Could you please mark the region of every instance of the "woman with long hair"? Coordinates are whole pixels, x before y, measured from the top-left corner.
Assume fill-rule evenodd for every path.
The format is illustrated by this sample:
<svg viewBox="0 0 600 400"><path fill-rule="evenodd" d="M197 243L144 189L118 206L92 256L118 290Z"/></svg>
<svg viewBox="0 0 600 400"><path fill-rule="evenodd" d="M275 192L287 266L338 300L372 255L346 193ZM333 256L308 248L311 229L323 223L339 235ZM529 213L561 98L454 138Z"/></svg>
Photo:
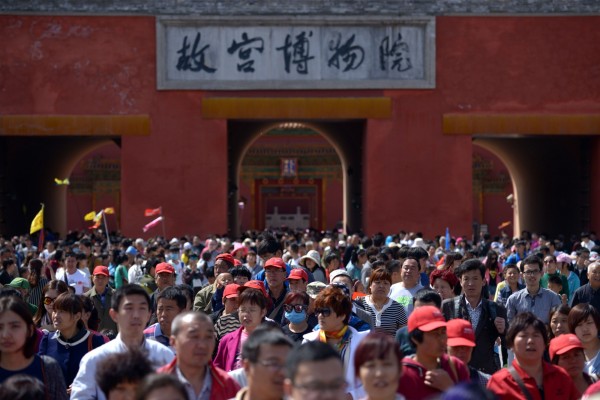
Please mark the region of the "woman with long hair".
<svg viewBox="0 0 600 400"><path fill-rule="evenodd" d="M27 301L32 304L39 308L42 307L42 291L43 289L49 281L43 276L42 271L44 266L42 260L38 259L33 259L28 263L29 271L29 275L27 279L30 285L30 289L29 294Z"/></svg>
<svg viewBox="0 0 600 400"><path fill-rule="evenodd" d="M69 387L73 381L79 369L79 364L84 355L91 350L104 344L104 339L99 335L95 335L86 329L85 325L82 319L83 311L83 305L82 301L78 295L67 293L63 293L57 297L53 305L52 318L56 332L46 332L40 344L39 354L49 356L58 361L62 369L65 380L66 386Z"/></svg>
<svg viewBox="0 0 600 400"><path fill-rule="evenodd" d="M502 273L503 271L502 266L498 260L498 254L494 250L490 250L487 255L483 262L486 269L485 277L490 295L495 295L497 285L503 281L503 277Z"/></svg>
<svg viewBox="0 0 600 400"><path fill-rule="evenodd" d="M57 362L49 357L36 355L35 350L37 342L36 330L27 305L24 301L15 296L0 298L0 384L13 376L22 374L32 376L40 380L44 384L45 397L49 399L67 400L67 392L61 369Z"/></svg>
<svg viewBox="0 0 600 400"><path fill-rule="evenodd" d="M576 335L583 345L586 359L586 364L585 369L588 374L600 374L600 357L598 357L600 350L600 339L598 335L600 331L600 312L593 306L588 303L582 303L573 307L569 313L568 320L569 331Z"/></svg>
<svg viewBox="0 0 600 400"><path fill-rule="evenodd" d="M570 333L568 325L568 318L571 308L565 305L557 305L559 306L552 307L549 314L549 329L548 331L550 339L552 339L561 335Z"/></svg>
<svg viewBox="0 0 600 400"><path fill-rule="evenodd" d="M63 281L52 280L42 288L42 303L38 310L33 318L36 327L52 332L55 330L52 320L52 314L54 302L60 294L68 292L68 285Z"/></svg>

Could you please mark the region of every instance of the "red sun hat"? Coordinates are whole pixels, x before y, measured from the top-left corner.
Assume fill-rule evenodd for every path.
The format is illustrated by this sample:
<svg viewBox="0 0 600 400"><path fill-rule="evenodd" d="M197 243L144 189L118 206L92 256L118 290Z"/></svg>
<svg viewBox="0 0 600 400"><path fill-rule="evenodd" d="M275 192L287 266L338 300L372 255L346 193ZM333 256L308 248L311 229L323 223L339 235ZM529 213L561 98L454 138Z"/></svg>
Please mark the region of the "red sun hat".
<svg viewBox="0 0 600 400"><path fill-rule="evenodd" d="M266 261L265 265L264 266L265 270L268 267L275 267L281 269L286 269L286 265L282 258L277 257L273 257Z"/></svg>
<svg viewBox="0 0 600 400"><path fill-rule="evenodd" d="M584 349L582 343L575 334L563 334L559 336L552 339L550 343L549 349L550 359L553 359L557 355L561 355L566 353L571 350L576 349Z"/></svg>
<svg viewBox="0 0 600 400"><path fill-rule="evenodd" d="M287 279L285 280L302 280L305 282L309 281L308 280L308 275L304 269L300 268L296 268L292 269Z"/></svg>
<svg viewBox="0 0 600 400"><path fill-rule="evenodd" d="M223 294L223 298L225 299L239 296L238 291L238 287L239 289L240 285L233 283L232 283L225 286Z"/></svg>
<svg viewBox="0 0 600 400"><path fill-rule="evenodd" d="M261 291L265 298L269 298L263 281L255 280L250 280L245 283L245 284L238 287L238 294L241 294L244 290L249 289L253 289Z"/></svg>
<svg viewBox="0 0 600 400"><path fill-rule="evenodd" d="M107 277L109 277L109 271L108 267L100 265L98 266L96 266L93 271L93 275L103 275Z"/></svg>
<svg viewBox="0 0 600 400"><path fill-rule="evenodd" d="M162 262L157 265L155 270L155 274L166 273L174 274L175 272L174 267L170 264L166 262Z"/></svg>

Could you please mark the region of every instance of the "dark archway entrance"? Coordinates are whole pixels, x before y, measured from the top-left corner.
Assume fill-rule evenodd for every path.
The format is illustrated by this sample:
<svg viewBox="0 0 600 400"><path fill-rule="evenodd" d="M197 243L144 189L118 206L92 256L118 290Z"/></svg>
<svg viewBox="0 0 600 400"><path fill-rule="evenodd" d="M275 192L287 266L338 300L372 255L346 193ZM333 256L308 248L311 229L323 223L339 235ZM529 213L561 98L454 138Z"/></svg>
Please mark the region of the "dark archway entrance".
<svg viewBox="0 0 600 400"><path fill-rule="evenodd" d="M591 148L592 137L572 136L496 137L475 137L473 143L490 151L502 160L509 172L513 183L514 209L514 234L518 236L522 230L534 231L540 233L545 233L553 237L559 234L578 234L582 231L590 229Z"/></svg>
<svg viewBox="0 0 600 400"><path fill-rule="evenodd" d="M292 121L320 133L326 139L336 151L341 162L343 173L343 221L344 229L351 231L357 231L362 229L362 160L365 120L352 120L348 121ZM239 184L239 178L243 159L249 149L259 136L270 130L290 121L286 120L254 121L230 120L228 124L228 231L235 236L240 235L240 228L239 203L240 199Z"/></svg>

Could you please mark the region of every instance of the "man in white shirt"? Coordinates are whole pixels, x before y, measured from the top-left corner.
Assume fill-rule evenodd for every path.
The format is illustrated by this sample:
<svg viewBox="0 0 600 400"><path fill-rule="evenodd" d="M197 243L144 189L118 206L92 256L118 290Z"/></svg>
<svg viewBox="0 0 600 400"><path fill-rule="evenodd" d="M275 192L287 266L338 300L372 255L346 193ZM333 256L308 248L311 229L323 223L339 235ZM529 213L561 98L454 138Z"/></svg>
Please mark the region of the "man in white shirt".
<svg viewBox="0 0 600 400"><path fill-rule="evenodd" d="M65 259L65 267L57 270L55 278L57 280L62 280L75 289L75 294L80 295L90 290L91 286L89 277L77 268L77 260L74 253L67 253Z"/></svg>
<svg viewBox="0 0 600 400"><path fill-rule="evenodd" d="M98 363L111 354L125 352L133 348L138 348L144 352L155 369L171 362L175 356L170 349L156 341L145 339L143 331L150 318L150 300L148 294L141 286L128 284L115 291L111 303L110 316L117 323L119 330L118 336L110 342L87 353L81 360L79 370L72 385L71 400L89 400L94 399L105 400L106 398L98 386L96 380L96 371Z"/></svg>
<svg viewBox="0 0 600 400"><path fill-rule="evenodd" d="M401 270L402 282L397 283L392 285L390 289L390 298L396 301L405 307L407 316L409 316L413 309L413 304L412 300L417 291L424 287L420 284L420 268L419 261L412 256L408 256L403 262Z"/></svg>

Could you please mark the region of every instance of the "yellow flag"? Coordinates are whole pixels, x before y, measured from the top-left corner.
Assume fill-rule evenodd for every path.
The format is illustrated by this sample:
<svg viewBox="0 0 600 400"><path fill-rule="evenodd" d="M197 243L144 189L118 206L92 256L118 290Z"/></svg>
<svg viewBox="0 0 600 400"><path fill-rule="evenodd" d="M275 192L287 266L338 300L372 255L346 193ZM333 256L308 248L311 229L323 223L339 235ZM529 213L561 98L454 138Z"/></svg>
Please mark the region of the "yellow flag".
<svg viewBox="0 0 600 400"><path fill-rule="evenodd" d="M104 211L105 214L114 214L115 212L113 207L107 207L109 208L105 208Z"/></svg>
<svg viewBox="0 0 600 400"><path fill-rule="evenodd" d="M58 185L69 185L70 183L68 178L63 179L63 180L56 178L54 178L55 183Z"/></svg>
<svg viewBox="0 0 600 400"><path fill-rule="evenodd" d="M96 214L96 212L94 211L90 211L89 213L85 214L84 219L85 221L89 221L93 220Z"/></svg>
<svg viewBox="0 0 600 400"><path fill-rule="evenodd" d="M43 221L44 217L43 216L44 207L42 204L42 207L31 223L30 234L32 234L43 229Z"/></svg>
<svg viewBox="0 0 600 400"><path fill-rule="evenodd" d="M104 212L104 210L102 210L98 212L93 218L94 221L96 222L100 221Z"/></svg>

